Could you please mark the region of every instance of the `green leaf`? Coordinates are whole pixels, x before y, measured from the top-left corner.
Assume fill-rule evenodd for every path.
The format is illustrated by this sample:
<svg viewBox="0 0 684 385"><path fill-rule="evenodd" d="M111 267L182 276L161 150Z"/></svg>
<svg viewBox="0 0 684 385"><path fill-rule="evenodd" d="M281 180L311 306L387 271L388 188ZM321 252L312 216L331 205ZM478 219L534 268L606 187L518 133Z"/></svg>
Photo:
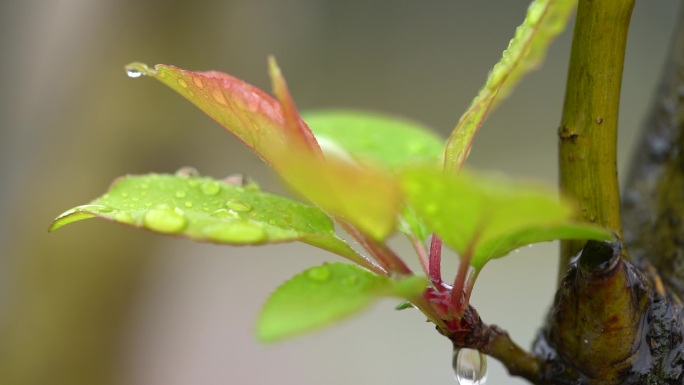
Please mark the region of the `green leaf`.
<svg viewBox="0 0 684 385"><path fill-rule="evenodd" d="M79 206L64 213L55 219L49 230L53 231L69 223L88 218L97 217L161 233L187 237L193 240L235 245L254 245L279 242L300 241L333 252L358 263L361 257L343 240L336 236L332 221L319 209L278 196L262 192L254 185L243 186L198 176L179 173L175 175L153 174L138 176L128 176L117 179L106 194L87 205Z"/></svg>
<svg viewBox="0 0 684 385"><path fill-rule="evenodd" d="M574 206L566 199L558 199L556 191L532 184L520 184L499 176L479 175L464 171L454 175L433 170L413 170L404 173L403 186L408 199L414 206L425 222L432 227L445 243L463 256L472 250L470 264L479 270L491 259L502 257L517 248L529 244L560 239L583 239L608 240L614 238L611 232L593 225L576 223Z"/></svg>
<svg viewBox="0 0 684 385"><path fill-rule="evenodd" d="M281 159L282 170L281 175L293 189L338 219L348 221L364 233L379 241L384 239L393 232L402 203L399 185L395 178L387 173L369 166L362 168L338 158L329 157L324 162L314 158L305 153Z"/></svg>
<svg viewBox="0 0 684 385"><path fill-rule="evenodd" d="M163 82L189 100L242 141L275 169L292 188L332 216L343 219L377 240L385 239L394 229L401 203L400 190L396 182L381 171L370 167L362 168L339 159L323 158L313 135L298 114L281 73L273 59L268 63L277 100L263 91L239 79L217 71L195 72L165 65L157 65L152 69L141 63L133 63L125 67L130 75L137 77L144 74ZM378 199L367 199L374 196Z"/></svg>
<svg viewBox="0 0 684 385"><path fill-rule="evenodd" d="M444 150L444 141L437 136L424 126L412 121L377 113L349 110L323 110L303 113L303 118L311 129L324 152L341 153L345 156L365 165L369 163L393 170L409 165L424 164L434 165L440 163Z"/></svg>
<svg viewBox="0 0 684 385"><path fill-rule="evenodd" d="M264 342L272 342L324 327L360 312L378 298L390 296L411 300L422 293L427 285L427 280L422 277L414 276L401 280L375 275L357 266L341 263L334 263L310 268L290 279L274 291L263 307L257 323L257 337Z"/></svg>
<svg viewBox="0 0 684 385"><path fill-rule="evenodd" d="M432 165L441 164L444 151L444 141L424 126L412 121L378 113L350 110L322 110L303 113L304 119L311 129L324 153L358 163L363 166L378 166L391 172L410 165ZM422 242L431 234L424 224L415 216L413 207L405 207L402 211L398 230L410 236L414 235Z"/></svg>
<svg viewBox="0 0 684 385"><path fill-rule="evenodd" d="M576 6L577 0L533 0L528 8L525 20L516 30L514 37L509 43L508 48L503 52L501 60L493 67L485 84L473 101L468 109L462 116L447 142L445 167L450 170L457 170L461 168L469 153L475 135L488 113L515 88L523 76L538 66L543 59L549 45L558 34L564 29L570 15Z"/></svg>

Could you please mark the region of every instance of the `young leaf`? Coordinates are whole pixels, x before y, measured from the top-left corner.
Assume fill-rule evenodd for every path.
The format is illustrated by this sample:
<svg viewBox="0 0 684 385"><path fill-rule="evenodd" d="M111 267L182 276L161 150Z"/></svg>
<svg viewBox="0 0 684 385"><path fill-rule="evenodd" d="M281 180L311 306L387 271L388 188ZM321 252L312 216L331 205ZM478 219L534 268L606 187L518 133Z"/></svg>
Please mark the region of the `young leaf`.
<svg viewBox="0 0 684 385"><path fill-rule="evenodd" d="M491 259L502 257L514 249L529 244L560 239L583 239L608 240L614 238L610 231L591 225L574 222L574 207L570 202L558 198L554 191L534 185L521 185L500 177L477 175L464 171L454 175L433 170L413 170L404 173L403 184L407 198L414 206L427 224L431 226L444 242L462 255L472 251L470 264L478 270Z"/></svg>
<svg viewBox="0 0 684 385"><path fill-rule="evenodd" d="M457 170L461 168L469 153L475 135L488 113L492 111L498 103L508 95L526 73L537 67L542 60L550 43L563 30L572 11L576 7L577 0L533 0L528 8L525 20L516 30L514 37L509 43L508 48L504 51L501 59L492 69L484 86L472 102L469 108L462 116L447 142L445 168L451 170Z"/></svg>
<svg viewBox="0 0 684 385"><path fill-rule="evenodd" d="M382 171L369 166L362 168L338 158L328 157L323 163L304 152L281 159L282 168L281 176L293 189L313 202L327 212L356 226L359 230L377 240L382 240L394 231L396 221L401 204L400 188L395 178Z"/></svg>
<svg viewBox="0 0 684 385"><path fill-rule="evenodd" d="M323 110L303 113L303 118L309 126L324 153L362 165L380 167L392 172L409 165L429 165L440 164L444 149L444 141L424 126L416 122L382 114L350 110ZM402 220L397 229L410 236L414 235L423 242L430 233L422 222L414 214L413 208L405 207L401 214Z"/></svg>
<svg viewBox="0 0 684 385"><path fill-rule="evenodd" d="M265 303L257 322L257 337L264 342L272 342L324 327L360 312L378 298L390 296L412 300L423 292L428 284L424 277L412 276L402 280L397 280L382 276L375 275L357 266L341 263L333 263L311 268L295 276L276 289Z"/></svg>
<svg viewBox="0 0 684 385"><path fill-rule="evenodd" d="M298 192L331 215L342 218L377 240L385 239L393 230L401 203L400 190L395 181L382 172L371 167L361 168L335 158L323 159L313 136L299 116L283 78L274 60L269 62L270 72L278 100L255 87L229 75L215 71L205 72L193 72L166 65L157 65L152 69L141 63L133 63L126 67L130 73L149 75L161 81L185 97L239 138L279 172L285 181Z"/></svg>
<svg viewBox="0 0 684 385"><path fill-rule="evenodd" d="M217 71L197 72L189 71L172 66L158 64L153 69L142 63L132 63L126 67L129 72L134 71L157 79L183 96L237 137L269 164L277 169L277 161L272 154L285 152L292 142L307 143L310 141L300 131L288 129L280 103L264 91L233 76Z"/></svg>
<svg viewBox="0 0 684 385"><path fill-rule="evenodd" d="M139 176L128 176L117 179L106 194L87 205L77 207L62 214L56 218L50 228L50 232L76 220L97 217L161 233L187 237L193 240L235 245L249 245L293 241L300 241L330 251L363 265L362 259L346 242L335 235L332 221L319 209L278 196L262 192L257 187L237 185L204 177L181 175L150 174Z"/></svg>
<svg viewBox="0 0 684 385"><path fill-rule="evenodd" d="M444 149L444 141L424 126L412 121L381 114L362 111L344 110L322 110L303 113L304 119L314 134L324 153L328 150L337 153L341 153L363 165L369 163L383 167L389 170L394 170L409 165L424 164L432 165L440 162Z"/></svg>

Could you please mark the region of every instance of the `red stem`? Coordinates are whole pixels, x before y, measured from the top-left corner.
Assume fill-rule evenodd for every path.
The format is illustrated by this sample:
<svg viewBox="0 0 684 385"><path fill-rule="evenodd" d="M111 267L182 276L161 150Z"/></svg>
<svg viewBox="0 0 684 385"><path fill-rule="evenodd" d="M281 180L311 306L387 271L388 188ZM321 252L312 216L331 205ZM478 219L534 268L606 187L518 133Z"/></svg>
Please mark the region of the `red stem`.
<svg viewBox="0 0 684 385"><path fill-rule="evenodd" d="M339 220L338 222L361 246L367 250L370 254L387 273L397 273L403 275L409 275L413 274L412 272L399 256L386 246L368 237L364 234L344 220Z"/></svg>
<svg viewBox="0 0 684 385"><path fill-rule="evenodd" d="M442 241L440 237L433 233L431 241L429 256L429 273L428 273L430 281L439 291L442 286L441 267L441 263Z"/></svg>
<svg viewBox="0 0 684 385"><path fill-rule="evenodd" d="M458 315L461 314L467 304L466 295L469 296L466 292L466 280L475 244L478 237L476 233L471 240L460 259L459 269L455 279L452 291L452 304Z"/></svg>
<svg viewBox="0 0 684 385"><path fill-rule="evenodd" d="M429 256L424 244L416 236L412 234L410 237L413 246L418 256L421 263L422 268L425 274L429 277Z"/></svg>

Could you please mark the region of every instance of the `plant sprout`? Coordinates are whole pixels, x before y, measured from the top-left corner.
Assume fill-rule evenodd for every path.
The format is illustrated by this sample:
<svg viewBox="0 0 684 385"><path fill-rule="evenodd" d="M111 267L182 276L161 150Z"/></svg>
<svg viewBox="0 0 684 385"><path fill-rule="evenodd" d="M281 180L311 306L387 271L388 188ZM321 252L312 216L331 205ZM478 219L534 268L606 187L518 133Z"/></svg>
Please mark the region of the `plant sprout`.
<svg viewBox="0 0 684 385"><path fill-rule="evenodd" d="M172 88L238 138L279 174L283 182L307 202L303 203L263 191L256 183L240 178L213 179L186 168L172 175L156 174L120 177L103 196L60 214L50 226L51 231L78 220L95 217L167 235L185 237L195 241L234 245L255 245L299 241L345 258L349 263L328 263L307 269L285 282L267 299L256 324L257 339L272 342L316 330L360 312L379 298L392 297L407 301L403 307L417 307L456 348L454 356L457 379L462 383L484 383L486 363L479 350L498 356L504 354L485 344L496 331L483 325L469 300L476 280L485 264L525 245L561 239L612 240L615 236L606 229L576 221L578 207L552 189L535 183L513 180L504 176L463 169L475 135L488 114L543 57L549 43L563 29L576 1L533 0L525 19L474 100L446 142L417 122L375 113L347 110L330 110L299 113L274 57L267 62L274 96L226 73L190 71L167 65L129 64L126 69L129 78L152 77ZM404 259L388 246L387 239L398 232L410 240L423 271L413 272ZM461 260L453 282L442 281L441 256L443 244L457 252ZM335 223L356 241L351 245L336 233Z"/></svg>

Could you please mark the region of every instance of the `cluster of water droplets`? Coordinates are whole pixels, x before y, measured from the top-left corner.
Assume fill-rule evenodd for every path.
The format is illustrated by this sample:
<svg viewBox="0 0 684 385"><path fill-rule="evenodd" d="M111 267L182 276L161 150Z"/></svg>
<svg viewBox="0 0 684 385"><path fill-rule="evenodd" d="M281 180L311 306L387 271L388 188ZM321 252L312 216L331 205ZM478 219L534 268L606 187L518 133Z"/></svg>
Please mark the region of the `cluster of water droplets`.
<svg viewBox="0 0 684 385"><path fill-rule="evenodd" d="M484 385L487 379L487 365L486 356L482 353L476 350L464 348L455 348L453 352L453 359L452 363L456 380L459 385Z"/></svg>

